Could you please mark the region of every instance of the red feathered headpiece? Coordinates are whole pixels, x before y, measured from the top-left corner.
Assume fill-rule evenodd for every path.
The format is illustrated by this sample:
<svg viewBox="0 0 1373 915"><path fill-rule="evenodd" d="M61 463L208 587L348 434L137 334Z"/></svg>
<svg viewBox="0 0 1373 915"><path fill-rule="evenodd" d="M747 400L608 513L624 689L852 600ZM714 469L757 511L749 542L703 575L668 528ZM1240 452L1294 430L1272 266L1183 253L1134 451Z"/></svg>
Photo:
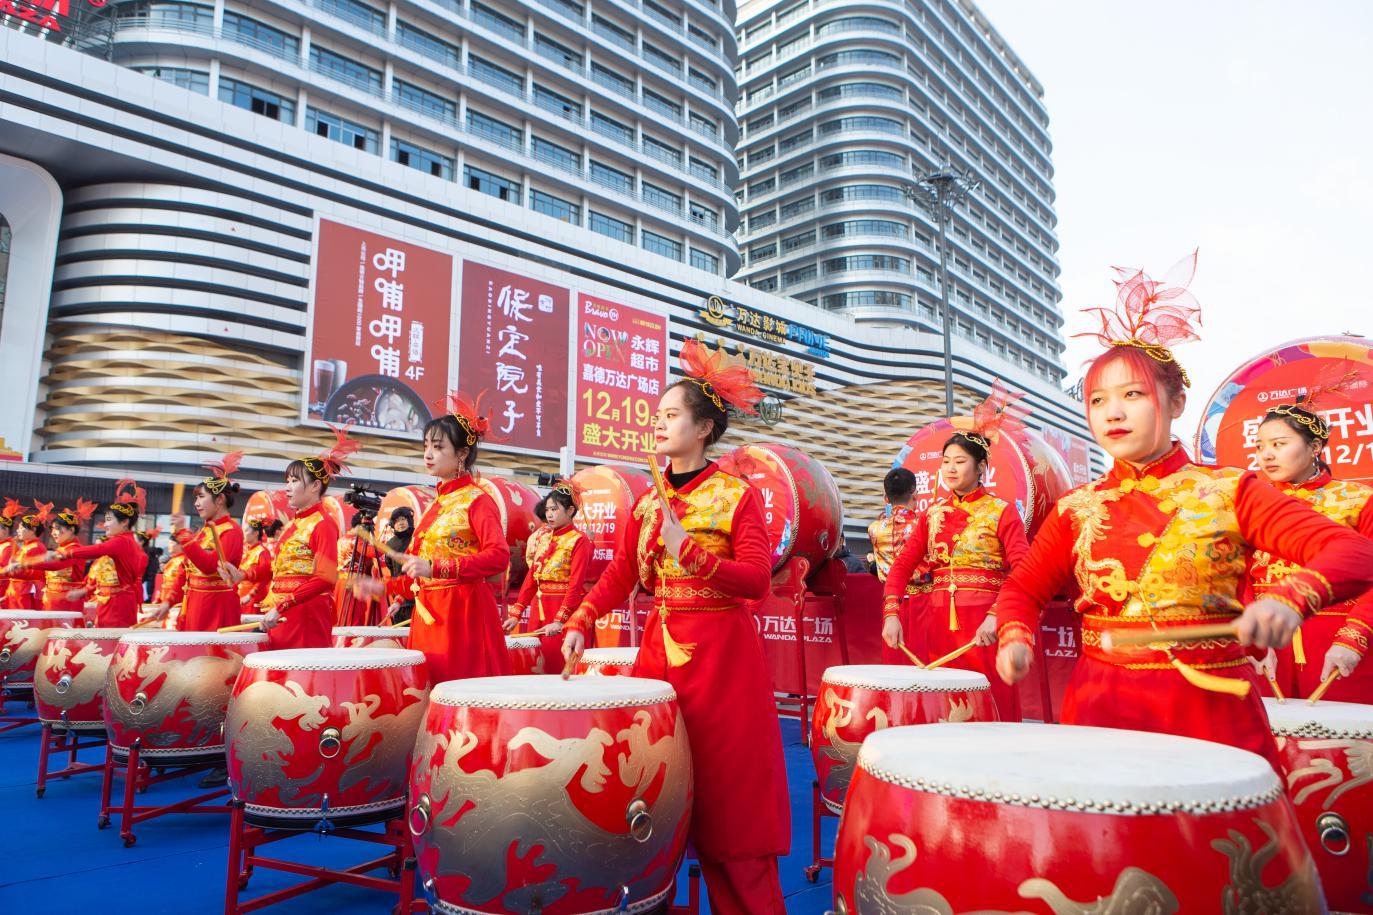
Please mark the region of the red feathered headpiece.
<svg viewBox="0 0 1373 915"><path fill-rule="evenodd" d="M30 514L23 515L20 519L20 523L36 532L40 527L53 517L52 511L53 503L46 503L35 500L34 506L35 512Z"/></svg>
<svg viewBox="0 0 1373 915"><path fill-rule="evenodd" d="M146 491L133 480L127 478L117 481L115 500L110 506L110 510L122 515L127 519L131 519L146 512Z"/></svg>
<svg viewBox="0 0 1373 915"><path fill-rule="evenodd" d="M337 427L327 423L337 438L334 444L314 457L301 460L307 469L319 482L326 483L331 479L347 471L346 460L361 448L361 443L349 437L347 433L351 426Z"/></svg>
<svg viewBox="0 0 1373 915"><path fill-rule="evenodd" d="M155 541L161 533L161 528L156 526L141 532L142 537L148 542L150 543Z"/></svg>
<svg viewBox="0 0 1373 915"><path fill-rule="evenodd" d="M1114 309L1089 308L1082 311L1096 316L1101 324L1100 330L1074 335L1074 337L1095 337L1102 346L1130 346L1138 348L1159 363L1177 363L1170 348L1177 343L1200 339L1196 329L1201 324L1199 304L1187 288L1195 274L1198 252L1194 251L1170 269L1162 281L1155 281L1142 271L1116 267L1117 302ZM1181 371L1184 385L1191 386L1186 371Z"/></svg>
<svg viewBox="0 0 1373 915"><path fill-rule="evenodd" d="M569 496L572 500L574 507L580 509L584 492L584 488L572 478L564 478L558 480L553 487L553 491L564 493Z"/></svg>
<svg viewBox="0 0 1373 915"><path fill-rule="evenodd" d="M74 529L78 528L92 518L97 506L95 502L77 498L76 508L68 508L58 513L56 517L69 527Z"/></svg>
<svg viewBox="0 0 1373 915"><path fill-rule="evenodd" d="M447 396L445 402L445 410L457 420L464 432L466 445L470 447L475 445L490 433L490 423L488 418L480 414L480 407L485 391L478 395L474 402L458 391L452 391Z"/></svg>
<svg viewBox="0 0 1373 915"><path fill-rule="evenodd" d="M989 449L994 438L1004 434L1014 435L1024 429L1024 420L1029 411L1019 402L1025 395L1011 392L1000 379L996 379L987 398L974 409L972 430L954 433L971 441L985 449Z"/></svg>
<svg viewBox="0 0 1373 915"><path fill-rule="evenodd" d="M1316 374L1313 384L1292 403L1273 406L1266 411L1265 418L1278 416L1290 418L1308 429L1314 437L1323 441L1328 440L1331 432L1328 422L1316 412L1325 405L1337 399L1348 399L1347 392L1356 387L1366 387L1369 382L1360 372L1358 366L1350 360L1344 359L1323 367Z"/></svg>
<svg viewBox="0 0 1373 915"><path fill-rule="evenodd" d="M243 456L243 451L234 451L224 455L220 461L202 465L210 471L210 476L201 481L203 486L213 495L219 495L223 493L230 483L230 477L240 466Z"/></svg>
<svg viewBox="0 0 1373 915"><path fill-rule="evenodd" d="M755 384L752 372L747 367L736 365L724 366L725 354L720 350L710 351L698 340L692 337L683 344L679 358L686 379L696 384L702 391L721 411L725 412L724 402L728 402L747 415L757 415L755 406L765 395Z"/></svg>

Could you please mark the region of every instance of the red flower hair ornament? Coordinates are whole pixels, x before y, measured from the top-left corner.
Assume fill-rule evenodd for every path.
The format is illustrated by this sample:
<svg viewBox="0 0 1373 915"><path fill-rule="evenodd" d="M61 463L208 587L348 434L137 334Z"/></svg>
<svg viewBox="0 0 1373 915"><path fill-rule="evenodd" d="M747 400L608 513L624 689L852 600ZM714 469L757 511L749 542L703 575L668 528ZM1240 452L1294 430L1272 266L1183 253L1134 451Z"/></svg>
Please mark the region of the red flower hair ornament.
<svg viewBox="0 0 1373 915"><path fill-rule="evenodd" d="M687 340L682 346L679 357L685 379L698 386L709 400L722 412L726 412L725 401L745 414L757 415L756 405L765 395L755 384L753 374L748 368L738 365L725 365L725 355L721 350L710 351L698 340L694 338Z"/></svg>

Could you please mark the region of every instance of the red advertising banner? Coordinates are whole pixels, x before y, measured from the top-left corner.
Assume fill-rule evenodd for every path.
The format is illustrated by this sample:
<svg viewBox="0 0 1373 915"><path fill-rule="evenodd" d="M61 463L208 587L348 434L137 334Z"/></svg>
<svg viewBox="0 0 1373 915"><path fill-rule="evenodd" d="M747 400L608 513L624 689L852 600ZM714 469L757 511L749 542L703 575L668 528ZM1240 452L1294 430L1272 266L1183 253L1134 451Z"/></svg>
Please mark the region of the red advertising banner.
<svg viewBox="0 0 1373 915"><path fill-rule="evenodd" d="M1197 437L1197 454L1202 461L1257 471L1256 451L1258 430L1269 407L1294 401L1323 376L1354 371L1358 376L1341 397L1334 397L1318 411L1330 425L1330 439L1324 455L1336 478L1373 484L1373 348L1364 337L1329 337L1292 341L1248 361L1221 384L1207 405Z"/></svg>
<svg viewBox="0 0 1373 915"><path fill-rule="evenodd" d="M1052 427L1047 427L1037 430L1042 437L1062 458L1066 465L1071 485L1075 487L1090 482L1093 478L1090 462L1090 446L1085 439Z"/></svg>
<svg viewBox="0 0 1373 915"><path fill-rule="evenodd" d="M580 432L573 448L579 457L595 460L641 462L645 453L653 448L652 430L653 416L667 376L667 319L661 315L582 294L578 298L577 329L578 366L576 427Z"/></svg>
<svg viewBox="0 0 1373 915"><path fill-rule="evenodd" d="M493 440L505 445L556 454L567 441L568 289L469 260L463 263L462 292L462 328L458 360L460 389L472 397L487 393L481 407L491 418Z"/></svg>
<svg viewBox="0 0 1373 915"><path fill-rule="evenodd" d="M447 390L453 268L451 255L323 219L317 232L310 344L306 356L306 418L351 425L381 433L414 439L431 417L431 405L441 402Z"/></svg>

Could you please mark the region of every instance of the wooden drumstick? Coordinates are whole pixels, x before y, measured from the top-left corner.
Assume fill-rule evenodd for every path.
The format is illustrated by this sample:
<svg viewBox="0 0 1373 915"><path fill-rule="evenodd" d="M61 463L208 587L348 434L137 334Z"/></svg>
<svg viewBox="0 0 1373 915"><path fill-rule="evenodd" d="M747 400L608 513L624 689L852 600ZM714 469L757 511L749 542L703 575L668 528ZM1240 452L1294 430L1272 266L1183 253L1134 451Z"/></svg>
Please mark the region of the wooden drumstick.
<svg viewBox="0 0 1373 915"><path fill-rule="evenodd" d="M258 630L260 626L260 622L252 622L243 624L221 627L217 629L217 633L232 633L253 631Z"/></svg>
<svg viewBox="0 0 1373 915"><path fill-rule="evenodd" d="M1315 705L1341 675L1337 668L1315 689L1307 701L1309 705Z"/></svg>
<svg viewBox="0 0 1373 915"><path fill-rule="evenodd" d="M1285 704L1286 699L1275 677L1269 675L1267 679L1278 703L1279 704Z"/></svg>
<svg viewBox="0 0 1373 915"><path fill-rule="evenodd" d="M924 669L926 666L915 654L902 643L898 643L899 650L917 667Z"/></svg>
<svg viewBox="0 0 1373 915"><path fill-rule="evenodd" d="M131 628L135 629L144 627L156 622L161 622L163 618L157 617L151 617L151 616L135 623Z"/></svg>
<svg viewBox="0 0 1373 915"><path fill-rule="evenodd" d="M1223 638L1238 638L1238 627L1234 622L1221 623L1166 627L1155 629L1111 629L1102 633L1101 644L1104 651L1111 651L1118 647L1133 647L1162 642L1187 642Z"/></svg>
<svg viewBox="0 0 1373 915"><path fill-rule="evenodd" d="M185 490L185 486L184 482L175 482L172 487L170 515L180 515Z"/></svg>
<svg viewBox="0 0 1373 915"><path fill-rule="evenodd" d="M960 657L969 651L977 645L976 638L944 656L925 665L925 669L930 670L936 669Z"/></svg>
<svg viewBox="0 0 1373 915"><path fill-rule="evenodd" d="M667 486L655 452L649 452L647 459L655 489L660 500L664 512L670 511L670 503L667 491Z"/></svg>
<svg viewBox="0 0 1373 915"><path fill-rule="evenodd" d="M354 528L354 534L365 543L382 552L385 556L395 562L403 564L411 557L408 555L395 550L386 545L379 542L372 533L362 528Z"/></svg>

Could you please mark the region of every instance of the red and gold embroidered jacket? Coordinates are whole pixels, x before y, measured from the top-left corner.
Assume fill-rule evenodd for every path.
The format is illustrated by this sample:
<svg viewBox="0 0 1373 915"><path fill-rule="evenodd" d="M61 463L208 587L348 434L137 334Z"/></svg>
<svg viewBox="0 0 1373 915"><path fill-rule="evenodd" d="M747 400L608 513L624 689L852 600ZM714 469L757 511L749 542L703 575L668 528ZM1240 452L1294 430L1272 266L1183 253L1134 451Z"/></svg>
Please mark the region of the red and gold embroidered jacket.
<svg viewBox="0 0 1373 915"><path fill-rule="evenodd" d="M531 627L555 622L565 623L579 605L586 591L585 576L592 552L591 542L582 532L568 524L539 538L540 550L534 557L516 602L509 607L507 615L519 618L537 599L539 612L530 618ZM537 530L530 540L539 535Z"/></svg>

